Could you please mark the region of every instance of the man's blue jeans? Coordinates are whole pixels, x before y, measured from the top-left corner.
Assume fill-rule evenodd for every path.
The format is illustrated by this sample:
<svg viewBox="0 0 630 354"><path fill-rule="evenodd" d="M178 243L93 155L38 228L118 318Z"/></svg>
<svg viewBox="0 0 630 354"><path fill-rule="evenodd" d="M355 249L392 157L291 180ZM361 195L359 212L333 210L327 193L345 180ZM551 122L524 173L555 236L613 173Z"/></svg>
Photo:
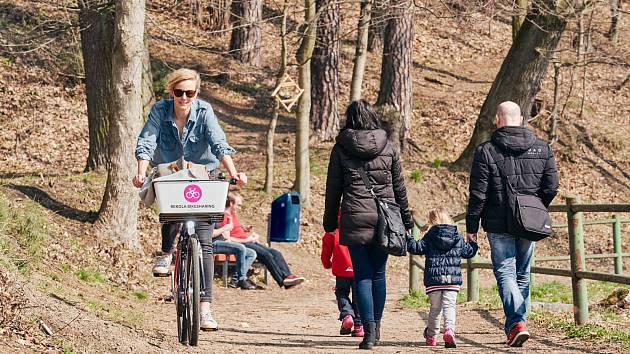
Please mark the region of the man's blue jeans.
<svg viewBox="0 0 630 354"><path fill-rule="evenodd" d="M534 242L505 233L488 233L488 238L491 249L491 257L495 276L506 319L505 328L506 335L517 322L525 322L527 318L527 312L530 299L529 298L530 273L531 261L534 250Z"/></svg>
<svg viewBox="0 0 630 354"><path fill-rule="evenodd" d="M252 264L255 260L257 256L256 252L252 249L246 248L243 244L239 243L221 240L215 240L213 243L214 253L232 254L236 256L236 267L234 277L237 281L247 279L247 273Z"/></svg>

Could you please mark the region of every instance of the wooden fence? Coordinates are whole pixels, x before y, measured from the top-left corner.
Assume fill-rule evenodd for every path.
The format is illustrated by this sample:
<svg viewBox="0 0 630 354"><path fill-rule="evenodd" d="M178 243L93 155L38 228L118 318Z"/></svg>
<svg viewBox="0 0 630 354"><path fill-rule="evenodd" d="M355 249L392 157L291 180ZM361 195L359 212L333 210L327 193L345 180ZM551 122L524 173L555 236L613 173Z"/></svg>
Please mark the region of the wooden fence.
<svg viewBox="0 0 630 354"><path fill-rule="evenodd" d="M586 323L589 317L588 310L588 297L586 279L612 282L630 285L630 276L624 275L623 264L623 257L630 257L630 253L624 253L622 249L621 228L622 223L630 223L630 218L623 218L618 214L614 214L611 219L584 221L583 212L621 213L630 212L630 204L581 204L579 197L570 196L566 200L566 205L551 205L549 211L555 213L567 213L567 224L553 224L554 228L568 228L569 240L569 255L562 256L537 257L532 261L531 274L545 274L555 276L568 277L572 278L572 287L575 323L579 325ZM613 253L585 255L584 243L584 225L612 225ZM479 269L492 269L492 262L475 257L461 265L467 270L467 301L479 301ZM417 260L417 256L409 255L409 290L420 290L420 270L424 270L424 265ZM586 259L609 259L614 258L614 274L607 273L587 271L586 266ZM534 266L534 261L566 261L570 260L570 269ZM413 233L417 237L423 224L417 221ZM457 223L465 218L465 213L456 216L454 219Z"/></svg>

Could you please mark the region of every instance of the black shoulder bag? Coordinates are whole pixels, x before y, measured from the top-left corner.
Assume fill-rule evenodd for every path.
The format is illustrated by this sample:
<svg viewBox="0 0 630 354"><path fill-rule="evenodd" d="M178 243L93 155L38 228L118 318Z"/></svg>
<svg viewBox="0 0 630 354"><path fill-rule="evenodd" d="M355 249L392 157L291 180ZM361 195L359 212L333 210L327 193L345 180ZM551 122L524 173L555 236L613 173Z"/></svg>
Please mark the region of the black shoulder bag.
<svg viewBox="0 0 630 354"><path fill-rule="evenodd" d="M508 209L507 232L512 235L524 238L531 241L539 241L553 234L551 226L551 219L548 210L537 195L528 195L519 193L511 184L508 179L505 169L507 158L503 159L502 163L499 162L499 156L496 146L491 143L490 153L497 167L501 177L506 199L508 203Z"/></svg>
<svg viewBox="0 0 630 354"><path fill-rule="evenodd" d="M398 204L383 200L374 193L373 187L366 172L362 167L358 167L358 171L366 187L374 199L376 203L378 218L377 226L375 235L376 241L383 251L391 255L398 256L406 256L406 230L401 216L400 207Z"/></svg>

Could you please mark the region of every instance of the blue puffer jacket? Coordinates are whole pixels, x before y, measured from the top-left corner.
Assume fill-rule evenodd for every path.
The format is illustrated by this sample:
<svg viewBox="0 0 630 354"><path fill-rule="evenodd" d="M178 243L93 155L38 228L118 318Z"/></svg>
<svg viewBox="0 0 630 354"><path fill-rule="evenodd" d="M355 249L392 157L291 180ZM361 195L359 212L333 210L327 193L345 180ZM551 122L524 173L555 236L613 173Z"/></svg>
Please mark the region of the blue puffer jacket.
<svg viewBox="0 0 630 354"><path fill-rule="evenodd" d="M410 253L416 255L426 255L424 277L424 283L427 293L438 290L459 290L459 286L462 284L461 263L461 258L470 258L474 257L478 249L477 243L472 241L467 243L459 233L455 225L439 224L431 227L421 240L416 240L411 237L407 238L407 248Z"/></svg>

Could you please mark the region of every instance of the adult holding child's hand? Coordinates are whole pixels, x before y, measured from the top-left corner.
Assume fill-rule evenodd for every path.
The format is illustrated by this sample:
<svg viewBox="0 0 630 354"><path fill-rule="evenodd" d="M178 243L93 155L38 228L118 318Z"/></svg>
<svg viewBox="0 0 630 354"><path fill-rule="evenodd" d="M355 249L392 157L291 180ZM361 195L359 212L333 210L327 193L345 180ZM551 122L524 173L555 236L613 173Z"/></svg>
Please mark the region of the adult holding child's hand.
<svg viewBox="0 0 630 354"><path fill-rule="evenodd" d="M354 271L354 278L357 285L356 296L364 332L364 336L359 348L370 349L380 341L380 325L386 298L386 265L388 256L373 239L377 225L378 215L375 201L363 182L358 167L362 167L373 185L373 191L382 200L397 203L400 207L402 219L407 230L413 229L413 221L408 205L403 175L398 152L388 141L386 132L381 129L380 118L371 105L363 100L351 102L346 113L346 125L337 137L330 158L326 186L325 211L323 221L324 231L333 232L339 227L339 243L348 246ZM341 217L338 223L338 216L341 204Z"/></svg>

